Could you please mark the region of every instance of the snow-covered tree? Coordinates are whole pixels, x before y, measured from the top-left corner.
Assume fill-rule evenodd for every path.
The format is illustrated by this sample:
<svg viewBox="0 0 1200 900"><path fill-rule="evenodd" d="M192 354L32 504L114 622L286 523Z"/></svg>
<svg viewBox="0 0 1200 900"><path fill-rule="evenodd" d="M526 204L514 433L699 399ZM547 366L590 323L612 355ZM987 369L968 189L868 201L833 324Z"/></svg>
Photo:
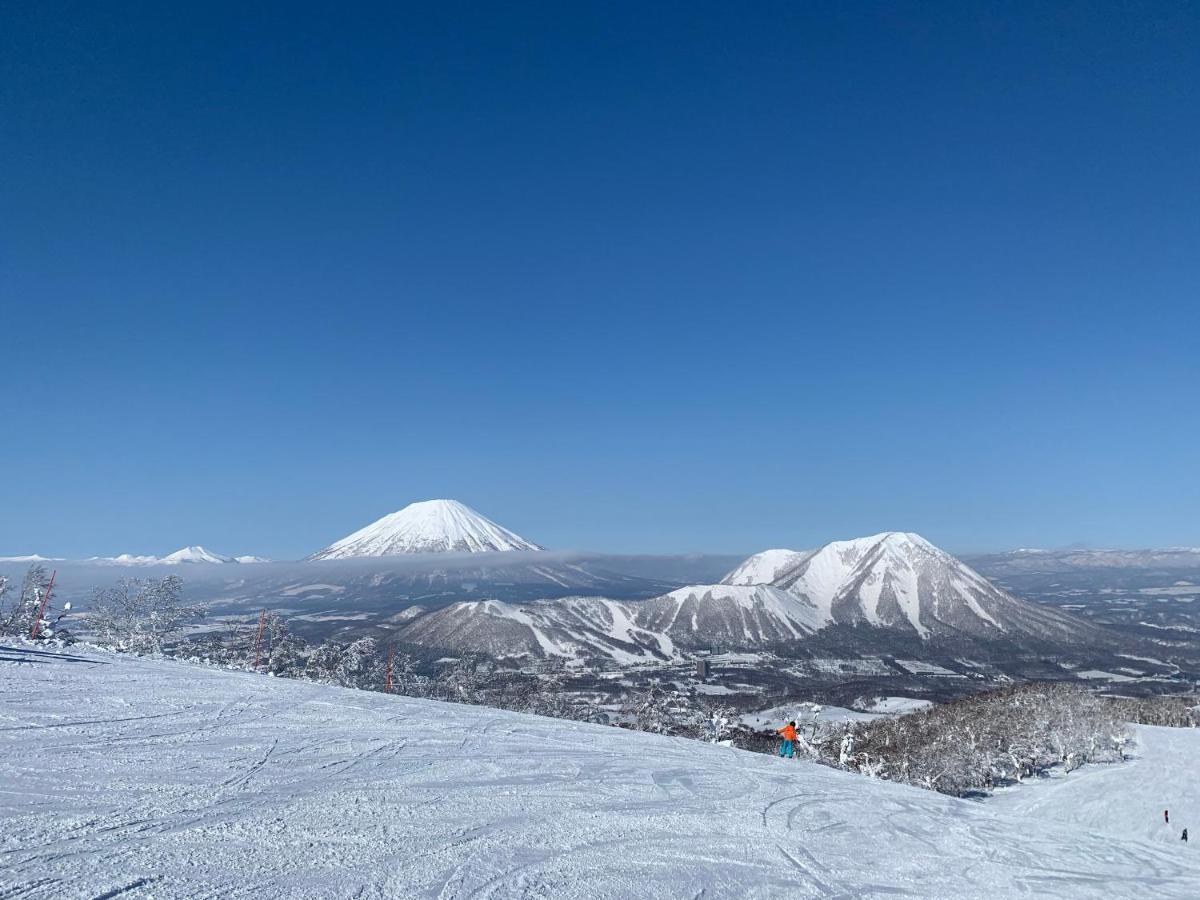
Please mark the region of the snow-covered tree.
<svg viewBox="0 0 1200 900"><path fill-rule="evenodd" d="M739 717L734 708L726 704L717 703L702 705L703 722L700 738L710 743L719 743L731 740L739 725Z"/></svg>
<svg viewBox="0 0 1200 900"><path fill-rule="evenodd" d="M427 680L418 675L414 658L409 653L395 652L392 658L392 692L408 696L424 696L426 692L426 684Z"/></svg>
<svg viewBox="0 0 1200 900"><path fill-rule="evenodd" d="M161 653L166 644L178 636L186 625L206 614L203 606L185 604L182 600L183 579L176 575L169 575L159 579L124 578L113 587L95 590L87 623L99 642L119 650L141 653Z"/></svg>
<svg viewBox="0 0 1200 900"><path fill-rule="evenodd" d="M307 675L314 680L329 683L336 683L341 664L342 653L343 649L341 644L331 637L325 640L309 657L306 668Z"/></svg>
<svg viewBox="0 0 1200 900"><path fill-rule="evenodd" d="M1069 770L1085 763L1122 760L1128 733L1124 723L1130 719L1117 703L1076 686L1061 684L1029 684L960 699L911 714L849 725L835 761L840 766L952 794L986 790L1006 781L1018 781L1057 765Z"/></svg>
<svg viewBox="0 0 1200 900"><path fill-rule="evenodd" d="M474 704L480 702L480 693L485 684L485 677L479 666L479 659L469 656L460 659L440 671L435 681L434 696L439 699L462 703Z"/></svg>
<svg viewBox="0 0 1200 900"><path fill-rule="evenodd" d="M44 596L49 587L50 578L43 566L36 564L30 566L25 575L19 591L12 591L7 579L0 579L0 634L15 636L28 637L32 635L34 625L38 618Z"/></svg>
<svg viewBox="0 0 1200 900"><path fill-rule="evenodd" d="M706 716L692 698L676 690L666 688L658 683L652 683L646 691L632 696L622 707L622 716L634 730L663 734L699 736L704 733L706 726Z"/></svg>
<svg viewBox="0 0 1200 900"><path fill-rule="evenodd" d="M356 640L344 648L340 656L337 671L337 682L343 686L373 690L381 689L383 685L383 667L379 658L378 644L374 637L364 637Z"/></svg>

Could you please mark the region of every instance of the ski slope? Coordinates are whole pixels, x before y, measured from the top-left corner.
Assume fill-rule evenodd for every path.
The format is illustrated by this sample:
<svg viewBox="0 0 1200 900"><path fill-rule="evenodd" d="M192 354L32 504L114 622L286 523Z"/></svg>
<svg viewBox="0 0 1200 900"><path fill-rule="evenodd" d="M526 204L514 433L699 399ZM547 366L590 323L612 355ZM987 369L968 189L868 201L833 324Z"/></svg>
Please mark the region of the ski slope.
<svg viewBox="0 0 1200 900"><path fill-rule="evenodd" d="M1134 760L1119 766L1087 766L1066 775L1057 775L1000 792L990 802L997 810L1034 819L1064 823L1098 833L1110 833L1115 839L1159 842L1200 854L1200 846L1191 843L1200 839L1200 730L1138 726ZM1181 848L1181 830L1189 828L1189 846ZM1163 810L1170 812L1170 823L1164 822Z"/></svg>
<svg viewBox="0 0 1200 900"><path fill-rule="evenodd" d="M45 897L648 897L1004 897L1011 896L1192 898L1200 881L1200 854L1191 849L1042 815L1031 816L796 762L693 742L522 715L84 651L57 655L0 650L0 896ZM1104 790L1120 793L1115 773Z"/></svg>

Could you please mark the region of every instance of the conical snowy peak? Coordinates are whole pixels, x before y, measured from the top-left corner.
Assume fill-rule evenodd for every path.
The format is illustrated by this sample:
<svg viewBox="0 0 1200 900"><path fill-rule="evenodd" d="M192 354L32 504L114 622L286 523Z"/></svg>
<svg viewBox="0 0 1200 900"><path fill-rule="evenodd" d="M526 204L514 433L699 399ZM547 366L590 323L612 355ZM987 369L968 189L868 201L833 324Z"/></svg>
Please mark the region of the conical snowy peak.
<svg viewBox="0 0 1200 900"><path fill-rule="evenodd" d="M461 503L453 500L440 499L413 503L383 518L313 554L309 559L318 560L389 556L424 553L469 552L537 551L544 549L495 523Z"/></svg>
<svg viewBox="0 0 1200 900"><path fill-rule="evenodd" d="M195 563L218 564L235 562L233 558L214 553L201 546L193 545L181 549L167 555L159 561L164 564Z"/></svg>

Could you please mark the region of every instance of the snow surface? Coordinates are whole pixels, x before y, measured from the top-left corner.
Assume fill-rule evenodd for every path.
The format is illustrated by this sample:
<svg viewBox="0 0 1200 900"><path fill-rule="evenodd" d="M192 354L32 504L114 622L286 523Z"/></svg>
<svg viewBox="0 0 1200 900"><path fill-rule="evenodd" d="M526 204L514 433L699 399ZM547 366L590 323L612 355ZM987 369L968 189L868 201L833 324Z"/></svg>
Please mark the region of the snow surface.
<svg viewBox="0 0 1200 900"><path fill-rule="evenodd" d="M312 555L309 559L316 560L400 555L413 553L538 551L543 548L506 529L459 502L445 499L438 499L413 503L378 520Z"/></svg>
<svg viewBox="0 0 1200 900"><path fill-rule="evenodd" d="M577 723L84 651L59 656L0 648L0 895L36 897L580 897L887 897L954 898L1028 896L1194 898L1200 877L1197 849L1126 831L1127 797L1140 791L1154 804L1185 769L1157 766L1151 743L1139 768L1114 767L1077 796L1090 812L1077 824L1047 815L1005 814L998 805L961 800L767 755ZM1179 732L1178 764L1195 759L1200 733Z"/></svg>
<svg viewBox="0 0 1200 900"><path fill-rule="evenodd" d="M1200 833L1200 779L1196 779L1200 742L1200 730L1137 726L1133 761L1119 766L1089 765L1068 774L1058 774L1001 791L987 803L1003 813L1058 822L1095 832L1106 833L1121 841L1148 841L1166 844L1173 850L1189 850L1200 858L1200 847L1192 843ZM1181 845L1181 830L1189 827L1189 845ZM1164 822L1163 810L1170 812L1170 823Z"/></svg>

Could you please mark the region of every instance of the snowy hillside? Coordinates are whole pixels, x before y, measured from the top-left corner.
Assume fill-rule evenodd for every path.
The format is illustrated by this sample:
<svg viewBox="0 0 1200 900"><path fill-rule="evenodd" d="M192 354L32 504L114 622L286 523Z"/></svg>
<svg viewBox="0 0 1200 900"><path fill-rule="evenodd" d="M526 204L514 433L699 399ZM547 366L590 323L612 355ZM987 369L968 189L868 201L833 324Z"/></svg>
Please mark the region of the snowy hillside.
<svg viewBox="0 0 1200 900"><path fill-rule="evenodd" d="M648 600L622 602L600 597L573 597L515 605L488 601L460 602L427 614L404 628L403 640L431 647L503 657L523 656L606 657L620 664L679 658L679 649L718 644L737 646L767 645L804 638L828 623L810 602L770 586L712 585L682 588Z"/></svg>
<svg viewBox="0 0 1200 900"><path fill-rule="evenodd" d="M725 646L759 646L800 639L817 631L829 623L827 614L808 600L769 585L713 585L682 588L637 605L637 620L647 629L659 631L685 646L703 646L717 644Z"/></svg>
<svg viewBox="0 0 1200 900"><path fill-rule="evenodd" d="M1200 731L1165 727L1139 726L1133 761L1121 766L1086 766L1074 772L1055 776L999 792L988 804L998 811L1023 817L1059 822L1091 831L1110 834L1122 840L1153 841L1176 849L1181 843L1181 830L1189 827L1189 841L1200 837L1200 781L1195 776L1200 748ZM1164 821L1163 811L1169 812L1169 821Z"/></svg>
<svg viewBox="0 0 1200 900"><path fill-rule="evenodd" d="M532 551L544 549L499 525L455 500L438 499L413 503L376 521L310 556L311 560L339 559L425 553Z"/></svg>
<svg viewBox="0 0 1200 900"><path fill-rule="evenodd" d="M648 630L639 625L636 617L641 605L621 602L599 597L569 597L517 605L493 600L461 602L421 616L401 632L404 641L461 652L481 653L497 657L542 656L609 658L619 663L647 662L674 658L678 655L669 637Z"/></svg>
<svg viewBox="0 0 1200 900"><path fill-rule="evenodd" d="M986 802L965 801L798 762L691 742L530 716L84 652L65 657L0 649L0 855L0 894L35 897L161 896L414 897L892 897L953 898L1022 896L1192 898L1200 878L1200 848L1135 836L1126 821L1161 814L1161 798L1179 779L1163 768L1151 797L1140 780L1129 790L1118 768L1088 797L1107 808L1083 826L1041 815L1022 817ZM1195 759L1197 732L1179 733ZM1148 776L1157 746L1146 745Z"/></svg>
<svg viewBox="0 0 1200 900"><path fill-rule="evenodd" d="M772 584L786 573L800 564L816 551L811 550L799 551L784 549L771 549L752 555L722 579L722 584L735 585Z"/></svg>

